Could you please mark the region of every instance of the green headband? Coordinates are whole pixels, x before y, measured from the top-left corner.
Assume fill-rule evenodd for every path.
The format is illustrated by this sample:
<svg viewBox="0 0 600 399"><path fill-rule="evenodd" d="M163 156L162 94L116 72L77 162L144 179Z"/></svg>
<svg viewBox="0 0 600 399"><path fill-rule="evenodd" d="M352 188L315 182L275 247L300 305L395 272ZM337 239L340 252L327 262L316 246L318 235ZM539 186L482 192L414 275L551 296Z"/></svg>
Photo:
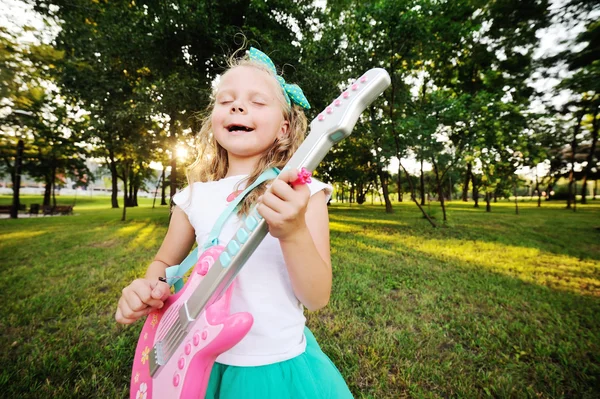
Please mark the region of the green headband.
<svg viewBox="0 0 600 399"><path fill-rule="evenodd" d="M286 99L287 104L291 106L291 102L296 104L305 109L310 109L310 105L304 94L299 86L295 84L288 84L281 76L277 75L277 71L275 66L271 59L266 54L255 48L251 47L248 51L248 55L250 60L258 62L265 65L275 76L282 88Z"/></svg>

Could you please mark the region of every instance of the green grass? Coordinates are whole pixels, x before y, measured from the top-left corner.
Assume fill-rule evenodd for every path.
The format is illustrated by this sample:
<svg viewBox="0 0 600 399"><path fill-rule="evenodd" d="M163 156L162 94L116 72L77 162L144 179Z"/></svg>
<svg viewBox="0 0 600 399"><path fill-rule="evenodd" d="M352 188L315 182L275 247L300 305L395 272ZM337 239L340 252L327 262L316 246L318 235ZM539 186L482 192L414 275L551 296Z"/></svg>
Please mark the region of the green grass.
<svg viewBox="0 0 600 399"><path fill-rule="evenodd" d="M519 203L521 215L515 215L512 203L493 204L491 214L461 202L450 203L448 228L432 229L412 203L394 204L395 214L386 215L382 206L333 205L330 210L334 287L329 307L308 315L308 323L323 348L341 371L357 398L457 398L491 397L594 398L600 390L600 203L579 207L576 213L564 210L564 203L544 204L539 210L533 202ZM125 328L114 323L113 312L122 287L143 273L165 234L168 220L167 207L151 209L152 200L143 200L140 208L128 209L128 222L120 222L121 210L108 209L108 198L78 199L74 216L0 220L0 254L2 258L0 328L0 396L26 398L127 397L132 357L141 324ZM24 203L40 202L38 198L25 198ZM62 197L58 202L70 204L72 199ZM0 203L11 203L8 197L0 197ZM438 219L442 213L433 208Z"/></svg>

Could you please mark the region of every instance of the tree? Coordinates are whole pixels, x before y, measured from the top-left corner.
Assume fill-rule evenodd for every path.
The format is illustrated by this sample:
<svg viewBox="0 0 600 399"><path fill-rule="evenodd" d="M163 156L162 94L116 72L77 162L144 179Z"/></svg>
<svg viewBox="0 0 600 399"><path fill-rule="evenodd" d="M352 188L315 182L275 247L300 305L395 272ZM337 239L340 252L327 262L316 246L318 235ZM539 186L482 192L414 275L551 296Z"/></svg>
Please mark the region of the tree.
<svg viewBox="0 0 600 399"><path fill-rule="evenodd" d="M290 2L243 1L203 2L187 0L175 2L95 2L54 0L50 1L38 0L37 5L39 10L62 21L62 28L56 40L58 48L65 50L67 57L58 70L57 75L66 92L76 101L81 101L92 114L96 143L107 158L113 180L113 207L119 206L116 199L118 163L126 158L122 151L135 141L136 132L126 129L127 114L134 108L142 109L168 122L171 192L172 197L179 182L175 148L188 131L195 133L198 129L197 114L209 104L212 82L225 66L228 53L238 46L235 35L244 31L249 42L261 42L267 52L277 49L278 63L291 63L296 66L301 56L295 31L296 26L303 33L310 33L314 5L310 1ZM123 121L112 121L116 113L124 117Z"/></svg>

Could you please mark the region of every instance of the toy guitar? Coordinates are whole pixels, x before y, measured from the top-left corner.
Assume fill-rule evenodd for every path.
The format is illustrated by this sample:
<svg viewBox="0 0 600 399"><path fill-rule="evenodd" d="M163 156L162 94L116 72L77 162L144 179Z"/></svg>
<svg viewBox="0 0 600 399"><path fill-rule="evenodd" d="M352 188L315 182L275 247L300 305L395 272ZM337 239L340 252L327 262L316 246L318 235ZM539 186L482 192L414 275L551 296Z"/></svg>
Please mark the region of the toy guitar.
<svg viewBox="0 0 600 399"><path fill-rule="evenodd" d="M253 320L249 313L229 314L229 305L235 277L268 232L268 225L254 208L226 246L214 246L202 253L183 289L166 300L162 309L154 311L148 315L136 347L130 387L130 398L159 399L172 398L195 399L204 397L212 366L216 358L239 342L250 330ZM384 69L374 67L353 83L321 113L310 123L310 133L286 165L284 169L292 168L314 170L333 145L350 135L360 115L390 84L390 77Z"/></svg>

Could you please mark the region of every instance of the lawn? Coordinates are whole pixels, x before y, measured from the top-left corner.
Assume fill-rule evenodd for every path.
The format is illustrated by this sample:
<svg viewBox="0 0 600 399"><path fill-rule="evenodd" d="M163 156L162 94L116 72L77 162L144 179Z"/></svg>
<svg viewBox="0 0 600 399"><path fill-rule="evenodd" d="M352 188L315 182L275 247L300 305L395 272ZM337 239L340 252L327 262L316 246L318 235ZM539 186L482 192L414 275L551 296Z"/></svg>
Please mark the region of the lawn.
<svg viewBox="0 0 600 399"><path fill-rule="evenodd" d="M381 205L331 205L330 212L334 287L329 307L308 315L308 324L324 349L341 371L357 398L458 398L489 397L596 398L600 393L600 206L599 202L579 207L576 213L564 209L564 203L544 203L540 209L528 201L520 203L520 215L514 215L514 203L492 203L492 214L458 201L450 203L448 227L432 229L413 203L394 204L395 213L387 215ZM152 200L143 200L139 208L127 210L127 222L120 222L122 210L108 209L109 198L78 198L74 216L44 217L0 221L0 255L2 259L0 327L0 396L10 398L122 398L127 397L132 359L141 323L126 328L115 324L113 314L121 289L135 277L142 275L166 231L169 211L164 207L151 208ZM24 197L24 203L40 202L38 198ZM432 205L432 213L441 218L437 205ZM59 203L72 204L72 199L61 197ZM0 204L10 203L10 197L0 197Z"/></svg>

